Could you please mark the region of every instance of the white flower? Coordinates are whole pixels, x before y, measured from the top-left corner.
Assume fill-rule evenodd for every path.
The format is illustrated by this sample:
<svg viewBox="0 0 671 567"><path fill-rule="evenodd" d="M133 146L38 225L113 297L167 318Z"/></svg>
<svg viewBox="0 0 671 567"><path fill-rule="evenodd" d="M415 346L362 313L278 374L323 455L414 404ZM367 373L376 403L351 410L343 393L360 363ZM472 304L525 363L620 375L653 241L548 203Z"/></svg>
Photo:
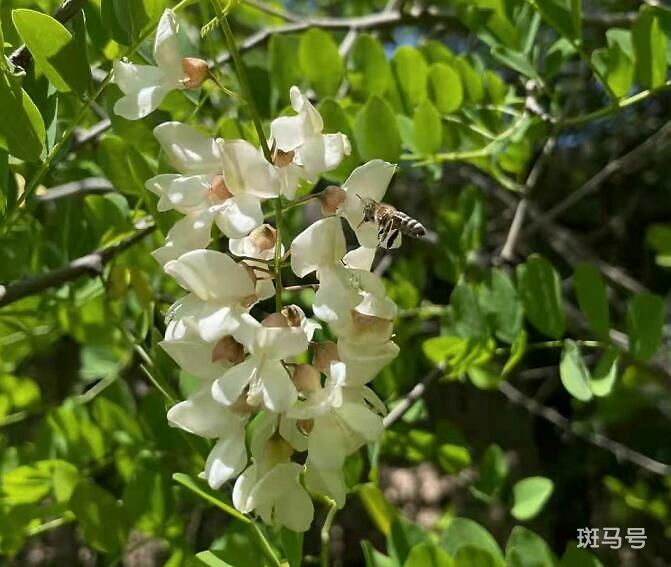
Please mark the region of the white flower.
<svg viewBox="0 0 671 567"><path fill-rule="evenodd" d="M171 260L175 260L187 252L207 247L211 239L211 222L206 218L200 215L188 215L174 224L166 236L165 245L153 251L152 255L162 266Z"/></svg>
<svg viewBox="0 0 671 567"><path fill-rule="evenodd" d="M283 195L293 200L300 179L315 180L321 173L335 169L341 162L343 158L351 153L351 146L346 136L340 133L332 134L322 134L324 126L322 117L298 87L294 86L290 89L291 104L297 115L277 118L271 123L271 135L276 148L275 162L284 177Z"/></svg>
<svg viewBox="0 0 671 567"><path fill-rule="evenodd" d="M239 414L213 400L211 396L209 384L205 384L186 400L175 405L168 412L167 417L170 424L186 431L205 438L218 439L208 456L202 476L206 478L211 488L217 489L225 482L242 472L247 463L247 453L245 443L245 425L248 417Z"/></svg>
<svg viewBox="0 0 671 567"><path fill-rule="evenodd" d="M213 384L212 395L216 400L226 404L233 404L247 387L247 402L252 405L262 404L269 410L279 412L288 410L297 399L297 392L282 361L291 357L299 355L306 351L317 325L306 318L300 309L292 306L287 311L291 316L277 313L270 315L261 323L248 314L241 315L241 326L233 333L237 341L244 345L250 355L248 359L230 369Z"/></svg>
<svg viewBox="0 0 671 567"><path fill-rule="evenodd" d="M178 26L174 13L167 8L163 13L157 28L154 45L154 59L157 65L138 65L123 61L114 61L114 81L125 95L115 103L114 111L118 116L131 120L143 118L156 109L171 90L199 87L209 74L207 63L200 59L182 57L179 52L178 37Z"/></svg>
<svg viewBox="0 0 671 567"><path fill-rule="evenodd" d="M344 216L354 231L361 246L368 248L376 248L378 244L378 228L374 222L362 222L364 217L364 203L366 199L372 199L378 203L382 201L396 169L396 165L377 159L368 162L354 170L342 186L342 188L346 193L345 199L338 209L337 213ZM400 246L401 241L400 234L393 247Z"/></svg>
<svg viewBox="0 0 671 567"><path fill-rule="evenodd" d="M265 270L269 267L268 262L274 259L276 240L276 229L266 223L254 229L248 236L242 238L229 240L229 250L233 255L245 258L244 262L254 270L257 277L256 291L260 301L270 298L275 295L275 287L272 279ZM279 252L284 256L284 245ZM258 262L253 260L258 258Z"/></svg>
<svg viewBox="0 0 671 567"><path fill-rule="evenodd" d="M236 331L240 325L241 317L257 299L254 279L246 267L237 263L225 253L208 250L193 250L167 263L165 267L166 272L175 278L179 284L191 293L176 302L171 308L169 315L175 321L182 320L185 324L197 329L201 338L206 341L213 342Z"/></svg>
<svg viewBox="0 0 671 567"><path fill-rule="evenodd" d="M339 509L343 508L345 504L347 492L347 488L343 469L326 469L318 467L308 458L306 462L306 470L304 476L306 487L312 492L326 495L333 499Z"/></svg>

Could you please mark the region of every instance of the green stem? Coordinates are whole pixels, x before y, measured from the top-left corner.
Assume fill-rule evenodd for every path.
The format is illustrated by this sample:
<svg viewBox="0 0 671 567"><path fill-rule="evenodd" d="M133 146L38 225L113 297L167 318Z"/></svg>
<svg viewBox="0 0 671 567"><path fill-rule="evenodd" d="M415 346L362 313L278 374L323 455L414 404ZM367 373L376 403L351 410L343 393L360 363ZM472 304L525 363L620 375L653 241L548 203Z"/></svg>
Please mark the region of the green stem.
<svg viewBox="0 0 671 567"><path fill-rule="evenodd" d="M330 536L332 524L337 510L336 502L329 498L327 500L329 507L321 532L320 567L329 567Z"/></svg>
<svg viewBox="0 0 671 567"><path fill-rule="evenodd" d="M277 567L283 567L281 562L275 553L272 547L260 528L257 523L253 522L252 521L251 526L252 530L256 537L259 542L261 549L271 563L273 565Z"/></svg>
<svg viewBox="0 0 671 567"><path fill-rule="evenodd" d="M549 349L559 349L563 348L565 344L563 340L555 340L551 341L544 341L527 345L526 350L528 352ZM597 340L575 340L574 342L579 346L585 348L601 349L609 347L607 344ZM504 347L496 349L496 354L506 354L510 352L511 348L509 347Z"/></svg>
<svg viewBox="0 0 671 567"><path fill-rule="evenodd" d="M241 90L256 130L265 158L269 163L273 164L273 157L264 132L261 119L253 99L246 71L238 50L234 35L226 17L225 12L220 0L211 0L219 19L219 21L227 43L240 85ZM282 257L282 208L280 196L275 201L274 211L275 215L276 241L274 255L274 264L276 283L275 305L278 312L282 310L282 275L281 271Z"/></svg>

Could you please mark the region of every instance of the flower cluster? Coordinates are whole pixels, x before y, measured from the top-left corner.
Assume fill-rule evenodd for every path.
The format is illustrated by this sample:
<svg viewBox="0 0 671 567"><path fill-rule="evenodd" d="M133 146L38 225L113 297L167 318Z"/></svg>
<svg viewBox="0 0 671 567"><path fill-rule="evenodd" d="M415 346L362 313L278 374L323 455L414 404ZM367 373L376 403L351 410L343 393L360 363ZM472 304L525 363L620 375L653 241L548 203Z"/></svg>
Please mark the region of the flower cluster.
<svg viewBox="0 0 671 567"><path fill-rule="evenodd" d="M168 233L165 245L154 252L155 257L187 293L170 307L163 347L183 370L199 380L199 387L167 413L171 425L215 441L202 474L213 489L234 478L233 503L240 512L257 514L266 522L302 532L310 527L314 511L309 492L327 495L342 508L347 490L342 467L347 456L382 435L385 406L367 385L399 352L392 338L396 306L386 295L383 282L371 269L377 245L377 228L363 221L364 199L382 200L396 167L378 159L356 168L342 186L330 186L319 194L324 216L295 237L286 251L275 228L264 223L263 203L270 199L294 200L299 186L338 166L351 149L344 134L324 134L323 118L297 86L289 92L294 114L273 120L270 130L271 161L258 148L244 140L210 139L188 125L170 121L155 128L155 135L177 173L157 175L146 182L146 188L159 196L158 210L174 210L184 215ZM117 105L117 112L138 118L157 106L169 85L182 87L188 82L170 74L176 67L175 17L166 11L157 34L155 53L159 71L149 73L129 63L118 63L115 77L126 94ZM275 266L283 266L287 257L297 278L316 277L312 320L296 305L268 307L266 300L278 294ZM209 248L214 224L228 240L228 253ZM348 252L341 218L347 220L362 246Z"/></svg>

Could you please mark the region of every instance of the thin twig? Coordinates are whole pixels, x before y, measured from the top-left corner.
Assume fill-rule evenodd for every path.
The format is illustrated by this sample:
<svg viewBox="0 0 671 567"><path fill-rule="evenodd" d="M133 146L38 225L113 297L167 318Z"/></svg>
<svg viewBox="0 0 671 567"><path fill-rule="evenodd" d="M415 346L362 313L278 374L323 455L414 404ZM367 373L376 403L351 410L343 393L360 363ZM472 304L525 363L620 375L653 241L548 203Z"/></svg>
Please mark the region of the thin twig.
<svg viewBox="0 0 671 567"><path fill-rule="evenodd" d="M48 202L63 198L77 196L82 196L93 193L106 193L114 191L114 186L108 179L97 177L92 177L70 182L49 189L42 193L36 194L35 199L39 202Z"/></svg>
<svg viewBox="0 0 671 567"><path fill-rule="evenodd" d="M321 544L320 555L320 567L328 567L329 563L330 541L330 534L333 521L338 508L337 507L336 502L329 498L328 500L329 507L320 535Z"/></svg>
<svg viewBox="0 0 671 567"><path fill-rule="evenodd" d="M140 229L136 233L114 245L101 249L76 259L64 267L30 278L10 283L5 286L0 285L0 308L8 305L26 297L38 294L53 287L59 287L66 283L76 280L83 276L100 276L106 263L150 234L155 230L155 226L151 224Z"/></svg>
<svg viewBox="0 0 671 567"><path fill-rule="evenodd" d="M628 462L655 474L665 476L671 473L671 466L646 456L632 449L597 432L585 431L578 427L567 418L552 408L543 405L520 391L508 382L503 382L499 387L500 391L513 403L522 407L530 413L548 421L562 430L591 444L612 453L619 460Z"/></svg>
<svg viewBox="0 0 671 567"><path fill-rule="evenodd" d="M389 428L397 421L411 408L413 404L421 398L432 383L444 374L444 369L440 366L435 366L420 382L415 385L393 409L387 415L383 420L383 424L385 428Z"/></svg>

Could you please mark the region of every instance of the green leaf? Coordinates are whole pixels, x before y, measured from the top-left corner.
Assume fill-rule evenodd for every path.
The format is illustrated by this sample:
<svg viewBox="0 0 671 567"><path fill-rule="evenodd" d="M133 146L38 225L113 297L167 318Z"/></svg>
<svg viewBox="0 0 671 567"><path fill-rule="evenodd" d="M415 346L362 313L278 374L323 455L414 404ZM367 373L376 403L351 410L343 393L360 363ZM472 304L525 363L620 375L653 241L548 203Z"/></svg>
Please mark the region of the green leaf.
<svg viewBox="0 0 671 567"><path fill-rule="evenodd" d="M627 319L627 330L629 337L629 350L636 359L643 361L650 359L657 351L661 345L662 333L665 315L665 307L664 300L659 296L649 293L642 293L635 296L628 304Z"/></svg>
<svg viewBox="0 0 671 567"><path fill-rule="evenodd" d="M352 150L350 155L345 157L340 165L334 170L321 174L327 179L331 179L342 182L361 162L356 146L353 130L348 117L345 111L337 101L332 98L325 98L320 101L317 108L322 116L324 124L324 133L342 133L346 135L351 142L352 146Z"/></svg>
<svg viewBox="0 0 671 567"><path fill-rule="evenodd" d="M455 565L458 567L462 564L459 561L458 552L465 547L477 549L491 555L494 562L492 567L502 567L504 563L502 551L496 541L491 534L475 521L464 518L455 518L450 523L447 528L440 536L440 546L456 559ZM463 565L469 565L467 562Z"/></svg>
<svg viewBox="0 0 671 567"><path fill-rule="evenodd" d="M342 81L344 71L344 64L336 43L330 34L320 29L314 28L301 35L299 50L299 60L302 71L319 96L335 95Z"/></svg>
<svg viewBox="0 0 671 567"><path fill-rule="evenodd" d="M196 558L202 563L208 567L234 567L230 564L219 557L216 551L208 550L196 554Z"/></svg>
<svg viewBox="0 0 671 567"><path fill-rule="evenodd" d="M402 516L397 516L392 523L389 534L387 536L387 549L392 557L396 560L398 564L403 565L407 558L411 549L418 544L429 540L429 535L418 525L406 519Z"/></svg>
<svg viewBox="0 0 671 567"><path fill-rule="evenodd" d="M557 559L545 541L534 532L521 526L516 526L512 531L506 546L506 567L557 567L558 563Z"/></svg>
<svg viewBox="0 0 671 567"><path fill-rule="evenodd" d="M114 40L124 45L131 45L146 27L159 18L166 4L165 0L101 0L101 17L104 25Z"/></svg>
<svg viewBox="0 0 671 567"><path fill-rule="evenodd" d="M123 498L125 514L130 525L145 533L160 536L165 528L171 511L172 503L172 498L168 479L164 476L156 465L152 463L148 466L140 462L133 468L133 472L125 488Z"/></svg>
<svg viewBox="0 0 671 567"><path fill-rule="evenodd" d="M488 551L469 545L465 545L458 550L454 559L454 563L455 567L497 567L499 564L494 555Z"/></svg>
<svg viewBox="0 0 671 567"><path fill-rule="evenodd" d="M386 500L380 489L374 483L366 483L358 486L356 490L359 497L370 518L371 518L377 527L385 536L389 534L391 526L396 514L394 509Z"/></svg>
<svg viewBox="0 0 671 567"><path fill-rule="evenodd" d="M482 456L479 463L479 475L474 487L477 492L488 497L494 496L502 487L508 474L508 463L504 452L499 446L494 444L489 446L485 451Z"/></svg>
<svg viewBox="0 0 671 567"><path fill-rule="evenodd" d="M592 397L592 392L590 384L590 374L583 360L578 346L573 340L567 339L565 341L560 363L560 377L563 385L570 394L577 399L583 401L589 401Z"/></svg>
<svg viewBox="0 0 671 567"><path fill-rule="evenodd" d="M454 560L445 552L435 545L427 542L423 542L413 546L402 567L454 567Z"/></svg>
<svg viewBox="0 0 671 567"><path fill-rule="evenodd" d="M461 106L463 101L464 95L461 77L459 73L451 65L442 62L438 62L431 65L428 72L428 82L429 92L431 99L440 113L449 114L458 110Z"/></svg>
<svg viewBox="0 0 671 567"><path fill-rule="evenodd" d="M571 40L580 41L582 31L581 26L582 13L581 0L536 0L535 4L538 8L544 20L562 35Z"/></svg>
<svg viewBox="0 0 671 567"><path fill-rule="evenodd" d="M608 48L600 49L593 52L592 57L595 66L606 79L607 84L618 97L625 96L631 88L634 77L634 64L631 33L627 30L610 29L607 33L608 41Z"/></svg>
<svg viewBox="0 0 671 567"><path fill-rule="evenodd" d="M567 549L560 562L560 567L603 567L603 563L599 560L586 550L581 548L578 548L576 544L572 544Z"/></svg>
<svg viewBox="0 0 671 567"><path fill-rule="evenodd" d="M460 75L466 100L474 104L481 102L484 98L485 94L484 85L482 77L465 58L460 57L454 59L453 65Z"/></svg>
<svg viewBox="0 0 671 567"><path fill-rule="evenodd" d="M0 76L0 136L0 148L4 148L14 157L30 162L39 160L44 148L46 133L43 119L38 109L28 95L21 87L18 81L8 72L1 71Z"/></svg>
<svg viewBox="0 0 671 567"><path fill-rule="evenodd" d="M280 537L284 554L289 563L290 567L300 567L303 559L303 546L304 534L295 532L283 527L280 531Z"/></svg>
<svg viewBox="0 0 671 567"><path fill-rule="evenodd" d="M593 372L590 384L593 394L598 397L602 397L607 396L611 392L617 378L618 364L618 350L613 347L609 347L605 352Z"/></svg>
<svg viewBox="0 0 671 567"><path fill-rule="evenodd" d="M411 115L418 104L426 98L427 94L428 65L421 52L416 48L409 46L401 46L396 51L391 60L392 68L401 97L406 114Z"/></svg>
<svg viewBox="0 0 671 567"><path fill-rule="evenodd" d="M354 138L361 158L366 161L378 158L391 162L397 161L400 156L401 148L401 140L393 110L387 102L378 96L372 96L357 114L354 130Z"/></svg>
<svg viewBox="0 0 671 567"><path fill-rule="evenodd" d="M461 377L473 367L486 363L491 357L494 345L492 340L472 339L455 336L443 336L427 339L422 345L423 353L436 365L445 364L447 375L451 377Z"/></svg>
<svg viewBox="0 0 671 567"><path fill-rule="evenodd" d="M533 79L539 78L535 67L529 57L524 53L502 46L496 46L491 51L493 56L505 65L521 74Z"/></svg>
<svg viewBox="0 0 671 567"><path fill-rule="evenodd" d="M365 564L366 567L399 567L397 562L396 562L391 558L377 551L369 541L363 540L361 543Z"/></svg>
<svg viewBox="0 0 671 567"><path fill-rule="evenodd" d="M348 75L355 91L361 91L369 95L383 95L391 85L392 77L391 69L383 47L379 40L368 34L360 34L355 41L351 53L352 69Z"/></svg>
<svg viewBox="0 0 671 567"><path fill-rule="evenodd" d="M85 51L78 46L70 32L59 22L46 14L26 9L17 9L12 12L12 18L18 32L30 51L38 67L59 91L64 92L72 90L81 95L87 92L90 86L91 74Z"/></svg>
<svg viewBox="0 0 671 567"><path fill-rule="evenodd" d="M513 342L510 355L503 368L502 375L505 376L511 372L523 358L526 352L527 344L527 335L526 331L522 329Z"/></svg>
<svg viewBox="0 0 671 567"><path fill-rule="evenodd" d="M429 155L437 153L440 149L442 145L442 124L440 115L435 106L428 100L424 100L418 106L415 111L413 118L413 137L415 147L420 154Z"/></svg>
<svg viewBox="0 0 671 567"><path fill-rule="evenodd" d="M576 294L580 308L585 315L591 327L600 338L607 340L610 329L610 323L609 310L606 287L603 279L599 271L593 265L586 263L580 263L576 268L574 275L574 283Z"/></svg>
<svg viewBox="0 0 671 567"><path fill-rule="evenodd" d="M517 482L513 487L513 498L514 502L511 511L512 516L518 520L525 521L534 518L542 509L552 494L554 487L552 480L544 477L537 476L533 477L529 477Z"/></svg>
<svg viewBox="0 0 671 567"><path fill-rule="evenodd" d="M488 275L487 279L480 285L478 296L481 309L490 328L497 338L509 344L514 342L519 335L523 321L523 308L512 280L506 273L498 269L493 269Z"/></svg>
<svg viewBox="0 0 671 567"><path fill-rule="evenodd" d="M76 486L69 501L70 508L76 517L87 543L93 547L105 553L116 554L120 553L125 543L128 530L121 507L110 493L88 480L82 480Z"/></svg>
<svg viewBox="0 0 671 567"><path fill-rule="evenodd" d="M289 93L291 86L300 84L301 78L301 72L300 68L295 61L295 57L299 47L299 43L297 38L289 35L279 34L273 34L270 39L268 51L269 63L269 69L274 98L281 102L279 106L283 106L289 104Z"/></svg>
<svg viewBox="0 0 671 567"><path fill-rule="evenodd" d="M650 7L644 5L632 27L632 36L636 65L636 76L641 85L647 88L655 88L661 86L666 80L667 57L666 55L667 39L663 31L658 18Z"/></svg>
<svg viewBox="0 0 671 567"><path fill-rule="evenodd" d="M541 333L553 338L560 338L565 332L565 316L563 308L560 277L552 264L540 255L532 255L525 264L518 266L517 272L518 284L518 289L521 296L527 318Z"/></svg>

